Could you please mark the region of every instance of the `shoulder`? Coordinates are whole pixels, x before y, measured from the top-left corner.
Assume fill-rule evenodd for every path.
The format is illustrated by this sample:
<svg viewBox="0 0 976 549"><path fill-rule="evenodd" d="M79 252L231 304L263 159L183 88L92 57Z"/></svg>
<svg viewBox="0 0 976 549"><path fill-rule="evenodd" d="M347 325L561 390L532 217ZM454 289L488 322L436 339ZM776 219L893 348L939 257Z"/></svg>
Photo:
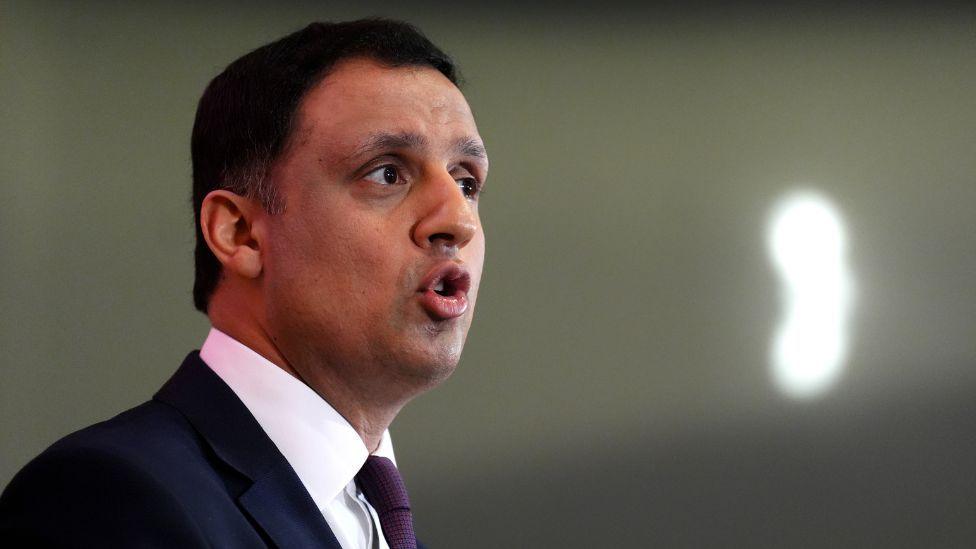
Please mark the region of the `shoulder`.
<svg viewBox="0 0 976 549"><path fill-rule="evenodd" d="M199 453L201 449L199 441L192 427L176 409L157 401L149 401L109 419L73 433L58 441L42 454L67 455L77 452L99 452L136 462L142 462L148 466L156 462L163 463L168 460L186 458L190 455Z"/></svg>
<svg viewBox="0 0 976 549"><path fill-rule="evenodd" d="M149 402L113 418L70 435L54 444L20 471L0 497L0 543L17 541L24 545L75 545L124 546L136 539L144 546L194 546L202 538L182 497L187 470L206 461L202 447L190 427L174 409L157 402Z"/></svg>

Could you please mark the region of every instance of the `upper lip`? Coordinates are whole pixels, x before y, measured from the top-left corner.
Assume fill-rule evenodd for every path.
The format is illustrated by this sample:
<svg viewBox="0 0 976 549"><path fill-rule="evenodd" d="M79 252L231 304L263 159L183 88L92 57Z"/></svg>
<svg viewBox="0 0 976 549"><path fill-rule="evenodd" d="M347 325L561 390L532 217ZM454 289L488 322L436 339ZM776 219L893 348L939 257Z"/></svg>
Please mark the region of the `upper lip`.
<svg viewBox="0 0 976 549"><path fill-rule="evenodd" d="M451 294L455 294L459 292L466 293L470 287L470 275L466 269L460 265L451 261L447 261L435 267L422 279L421 288L417 291L424 292L435 289L439 282L443 281L445 289L451 288Z"/></svg>

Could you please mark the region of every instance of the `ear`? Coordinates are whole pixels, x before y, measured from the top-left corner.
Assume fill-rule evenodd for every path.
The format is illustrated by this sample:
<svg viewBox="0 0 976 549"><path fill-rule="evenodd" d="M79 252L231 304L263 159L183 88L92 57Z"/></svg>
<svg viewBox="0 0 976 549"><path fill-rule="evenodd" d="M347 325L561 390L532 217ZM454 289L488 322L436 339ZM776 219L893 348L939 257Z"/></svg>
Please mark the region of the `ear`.
<svg viewBox="0 0 976 549"><path fill-rule="evenodd" d="M263 208L253 200L239 195L227 190L213 190L204 198L201 208L200 219L201 231L210 249L225 269L245 278L256 278L262 272L262 259L258 236L254 225L256 218L263 212Z"/></svg>

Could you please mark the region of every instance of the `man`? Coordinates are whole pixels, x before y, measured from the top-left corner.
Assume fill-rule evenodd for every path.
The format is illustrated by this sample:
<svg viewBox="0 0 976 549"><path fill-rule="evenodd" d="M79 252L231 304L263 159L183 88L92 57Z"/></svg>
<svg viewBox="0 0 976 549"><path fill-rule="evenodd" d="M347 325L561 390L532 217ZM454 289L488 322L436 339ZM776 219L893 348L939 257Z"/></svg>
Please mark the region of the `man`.
<svg viewBox="0 0 976 549"><path fill-rule="evenodd" d="M192 140L195 215L197 228L195 303L214 325L199 353L194 352L150 402L60 440L19 472L0 499L0 545L103 547L280 547L387 548L416 547L408 501L396 468L387 428L405 403L449 377L458 362L475 305L485 246L477 202L488 171L487 156L450 59L410 26L382 19L336 24L317 23L240 58L211 82L199 104Z"/></svg>

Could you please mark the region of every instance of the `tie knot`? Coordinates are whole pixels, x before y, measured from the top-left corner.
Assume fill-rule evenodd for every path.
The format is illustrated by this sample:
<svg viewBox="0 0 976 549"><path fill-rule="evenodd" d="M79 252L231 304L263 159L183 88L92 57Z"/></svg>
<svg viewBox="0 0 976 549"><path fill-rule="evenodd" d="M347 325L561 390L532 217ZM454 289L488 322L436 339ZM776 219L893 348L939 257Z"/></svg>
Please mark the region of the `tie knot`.
<svg viewBox="0 0 976 549"><path fill-rule="evenodd" d="M414 535L409 501L404 483L396 467L390 459L383 457L370 455L354 479L369 502L377 512L385 538L392 549L407 548L416 548L416 539Z"/></svg>

